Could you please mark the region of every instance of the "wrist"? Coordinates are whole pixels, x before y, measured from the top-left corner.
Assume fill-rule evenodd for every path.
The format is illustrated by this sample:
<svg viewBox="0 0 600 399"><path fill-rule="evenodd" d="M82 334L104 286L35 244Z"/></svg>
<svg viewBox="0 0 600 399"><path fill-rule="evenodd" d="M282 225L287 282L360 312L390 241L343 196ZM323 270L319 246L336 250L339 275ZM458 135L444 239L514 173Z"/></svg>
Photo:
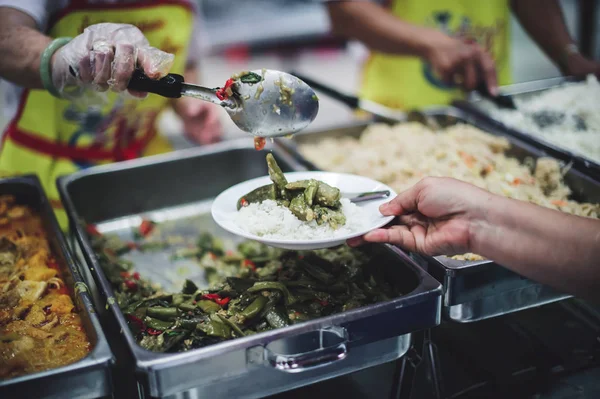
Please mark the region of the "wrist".
<svg viewBox="0 0 600 399"><path fill-rule="evenodd" d="M479 205L469 218L469 234L468 251L483 256L487 255L487 250L486 245L492 244L501 238L503 228L506 221L505 216L509 213L510 200L506 198L488 192L485 198L481 198L477 201Z"/></svg>
<svg viewBox="0 0 600 399"><path fill-rule="evenodd" d="M558 66L563 74L570 74L570 61L573 57L577 57L581 56L578 47L575 43L569 43L561 48L559 55L558 62Z"/></svg>
<svg viewBox="0 0 600 399"><path fill-rule="evenodd" d="M415 46L415 50L418 56L424 60L430 62L433 55L443 41L447 40L449 38L444 34L431 28L423 28L419 27L415 34L415 38L416 42Z"/></svg>

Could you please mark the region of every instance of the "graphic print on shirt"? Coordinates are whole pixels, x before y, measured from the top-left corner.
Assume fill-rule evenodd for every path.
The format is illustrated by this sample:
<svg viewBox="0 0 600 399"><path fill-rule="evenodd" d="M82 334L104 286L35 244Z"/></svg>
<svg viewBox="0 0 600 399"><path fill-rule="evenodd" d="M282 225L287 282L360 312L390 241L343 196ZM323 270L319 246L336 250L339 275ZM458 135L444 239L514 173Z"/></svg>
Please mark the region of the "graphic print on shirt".
<svg viewBox="0 0 600 399"><path fill-rule="evenodd" d="M505 27L502 20L498 19L494 25L490 26L486 26L473 24L470 18L466 16L455 16L450 11L445 10L441 11L435 11L425 20L424 25L436 29L449 36L463 41L469 43L475 42L491 54L496 63L501 63L506 54L493 54L495 36L503 35ZM451 90L457 87L454 83L445 83L438 77L429 63L422 61L422 71L425 78L431 85L443 90Z"/></svg>

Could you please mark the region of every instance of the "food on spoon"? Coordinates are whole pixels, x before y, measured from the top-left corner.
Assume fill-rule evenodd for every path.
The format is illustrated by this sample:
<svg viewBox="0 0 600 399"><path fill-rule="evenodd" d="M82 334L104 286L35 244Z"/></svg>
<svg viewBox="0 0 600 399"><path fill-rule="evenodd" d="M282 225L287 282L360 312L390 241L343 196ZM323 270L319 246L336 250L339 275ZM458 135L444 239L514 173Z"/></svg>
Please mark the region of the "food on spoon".
<svg viewBox="0 0 600 399"><path fill-rule="evenodd" d="M0 196L0 238L0 380L19 376L62 366L78 361L88 354L91 346L64 281L61 269L51 252L43 227L41 217L28 207L15 204L15 199L11 196Z"/></svg>
<svg viewBox="0 0 600 399"><path fill-rule="evenodd" d="M272 154L266 155L269 177L273 183L257 188L243 196L237 202L238 216L238 224L245 230L264 237L294 238L305 239L330 237L334 233L345 234L353 232L361 228L364 223L362 209L353 204L347 199L342 199L340 190L325 183L314 179L288 182ZM343 226L348 228L340 230ZM350 225L346 224L351 219Z"/></svg>
<svg viewBox="0 0 600 399"><path fill-rule="evenodd" d="M224 251L230 245L205 232L198 237L196 250L188 259L196 260L206 273L210 287L201 287L189 280L184 283L181 292L165 293L134 271L132 264L123 259L124 253L117 256L113 248L126 248L130 251L137 251L144 241L137 247L130 247L116 237L98 234L88 234L102 268L113 288L116 302L125 316L137 343L144 348L156 352L178 352L190 350L236 338L266 331L388 300L402 295L401 291L391 283L392 279L381 267L381 261L376 257L369 257L364 251L343 246L333 249L297 252L278 249L252 241L241 242L234 250ZM156 235L161 236L160 225L155 225ZM141 240L153 240L142 236Z"/></svg>
<svg viewBox="0 0 600 399"><path fill-rule="evenodd" d="M266 144L266 139L263 137L255 137L254 140L254 146L257 151L263 150Z"/></svg>

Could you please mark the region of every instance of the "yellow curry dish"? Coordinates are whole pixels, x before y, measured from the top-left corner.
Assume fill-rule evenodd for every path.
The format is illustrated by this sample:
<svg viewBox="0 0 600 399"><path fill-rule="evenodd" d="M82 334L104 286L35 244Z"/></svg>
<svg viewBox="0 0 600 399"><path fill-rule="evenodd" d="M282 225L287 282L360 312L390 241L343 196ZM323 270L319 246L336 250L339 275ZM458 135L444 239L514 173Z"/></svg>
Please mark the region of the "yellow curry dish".
<svg viewBox="0 0 600 399"><path fill-rule="evenodd" d="M91 346L67 287L64 282L61 268L52 254L43 227L41 217L29 207L16 204L14 196L0 196L0 380L6 379L67 365L80 360L88 354Z"/></svg>

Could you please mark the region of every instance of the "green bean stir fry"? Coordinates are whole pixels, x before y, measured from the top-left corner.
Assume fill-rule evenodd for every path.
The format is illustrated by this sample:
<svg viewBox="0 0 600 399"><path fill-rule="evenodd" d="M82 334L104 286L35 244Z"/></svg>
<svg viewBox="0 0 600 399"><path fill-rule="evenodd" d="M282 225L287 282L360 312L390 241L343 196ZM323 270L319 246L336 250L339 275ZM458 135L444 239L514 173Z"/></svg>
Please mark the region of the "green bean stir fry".
<svg viewBox="0 0 600 399"><path fill-rule="evenodd" d="M299 220L308 222L315 220L318 225L326 223L335 229L346 224L346 218L341 208L341 194L340 190L321 181L313 179L288 182L284 174L271 153L268 153L266 157L269 175L272 183L257 188L241 197L236 204L238 210L252 203L260 203L266 200L272 200L289 209Z"/></svg>
<svg viewBox="0 0 600 399"><path fill-rule="evenodd" d="M235 251L225 251L221 240L207 233L198 236L196 248L172 255L195 260L206 272L209 288L201 289L192 281L186 280L180 292L174 293L163 292L134 271L134 265L122 258L129 251L152 251L145 237L158 226L146 221L140 226L136 243L127 243L115 236L99 234L91 224L87 229L93 246L105 274L113 288L116 302L126 317L131 330L142 347L155 352L174 352L185 351L236 338L274 329L391 299L401 295L383 272L380 262L369 257L364 251L343 246L333 249L301 252L282 250L251 241L240 243Z"/></svg>

